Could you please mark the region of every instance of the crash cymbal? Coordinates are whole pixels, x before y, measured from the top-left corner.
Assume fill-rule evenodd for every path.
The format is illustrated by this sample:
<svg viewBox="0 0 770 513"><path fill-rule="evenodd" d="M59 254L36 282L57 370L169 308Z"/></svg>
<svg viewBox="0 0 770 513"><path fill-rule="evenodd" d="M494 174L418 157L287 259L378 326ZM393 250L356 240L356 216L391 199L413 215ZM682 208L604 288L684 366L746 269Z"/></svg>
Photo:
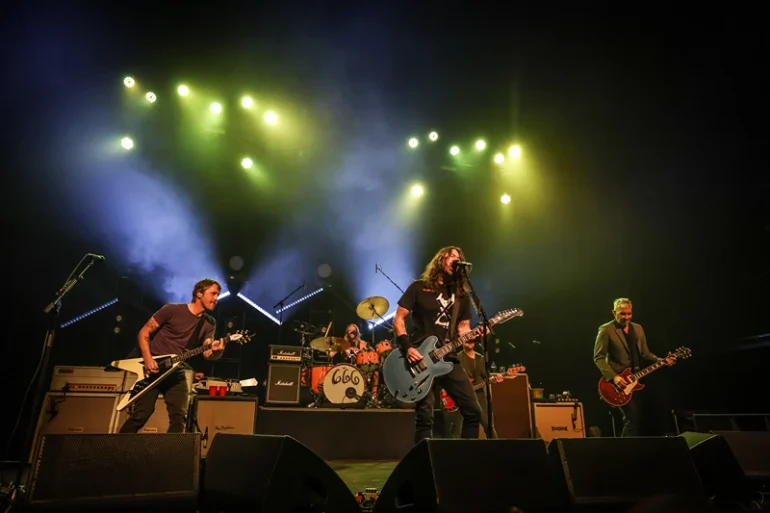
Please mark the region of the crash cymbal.
<svg viewBox="0 0 770 513"><path fill-rule="evenodd" d="M383 297L378 296L374 296L365 299L356 307L356 313L362 320L375 320L385 315L389 308L389 301Z"/></svg>
<svg viewBox="0 0 770 513"><path fill-rule="evenodd" d="M336 337L322 337L314 339L310 342L310 346L317 350L338 352L346 349L350 347L349 342L342 338Z"/></svg>

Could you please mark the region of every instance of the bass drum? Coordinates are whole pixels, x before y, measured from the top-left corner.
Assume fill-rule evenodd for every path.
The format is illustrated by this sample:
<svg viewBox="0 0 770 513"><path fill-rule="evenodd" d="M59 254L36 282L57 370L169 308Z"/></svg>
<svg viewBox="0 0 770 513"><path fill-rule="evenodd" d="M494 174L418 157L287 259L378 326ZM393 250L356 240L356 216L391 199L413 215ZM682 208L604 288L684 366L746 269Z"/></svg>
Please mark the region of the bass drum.
<svg viewBox="0 0 770 513"><path fill-rule="evenodd" d="M333 367L326 375L323 382L323 391L326 398L331 404L344 404L357 403L362 401L366 386L366 381L362 372L357 368L351 365L345 364L341 364Z"/></svg>

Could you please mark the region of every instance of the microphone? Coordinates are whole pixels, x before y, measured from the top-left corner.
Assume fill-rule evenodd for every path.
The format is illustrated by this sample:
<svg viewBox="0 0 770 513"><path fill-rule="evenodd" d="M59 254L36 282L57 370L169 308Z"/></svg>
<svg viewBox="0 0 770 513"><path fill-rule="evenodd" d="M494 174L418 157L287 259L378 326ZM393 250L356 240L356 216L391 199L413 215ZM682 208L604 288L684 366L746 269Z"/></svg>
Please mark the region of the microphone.
<svg viewBox="0 0 770 513"><path fill-rule="evenodd" d="M461 268L465 268L472 267L473 264L469 262L465 261L454 261L452 265L454 270L460 269Z"/></svg>
<svg viewBox="0 0 770 513"><path fill-rule="evenodd" d="M95 260L99 260L103 261L106 260L104 256L103 255L99 255L90 253L86 255L88 256Z"/></svg>

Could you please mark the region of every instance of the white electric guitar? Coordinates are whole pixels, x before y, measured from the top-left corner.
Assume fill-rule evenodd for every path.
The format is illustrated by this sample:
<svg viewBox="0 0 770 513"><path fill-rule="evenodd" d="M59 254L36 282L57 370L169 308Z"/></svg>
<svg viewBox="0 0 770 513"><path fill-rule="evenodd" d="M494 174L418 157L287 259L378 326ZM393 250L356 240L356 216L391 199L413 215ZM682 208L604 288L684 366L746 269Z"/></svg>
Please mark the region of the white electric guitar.
<svg viewBox="0 0 770 513"><path fill-rule="evenodd" d="M122 411L132 404L145 394L156 386L167 376L187 360L202 353L211 347L212 342L191 350L186 351L178 355L169 354L152 357L158 364L159 369L157 373L152 374L146 369L143 357L113 361L110 366L135 374L138 378L131 390L122 397L117 406L117 411ZM252 334L244 330L240 330L221 339L225 345L230 342L244 344L251 340Z"/></svg>

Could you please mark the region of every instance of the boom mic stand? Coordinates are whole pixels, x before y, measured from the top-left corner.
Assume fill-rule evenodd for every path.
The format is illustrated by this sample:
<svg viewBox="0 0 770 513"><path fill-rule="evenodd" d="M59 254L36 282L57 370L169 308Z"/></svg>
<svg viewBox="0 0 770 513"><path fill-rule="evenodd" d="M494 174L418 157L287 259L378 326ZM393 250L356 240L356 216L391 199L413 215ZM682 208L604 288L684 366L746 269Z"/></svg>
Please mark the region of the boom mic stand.
<svg viewBox="0 0 770 513"><path fill-rule="evenodd" d="M285 301L295 294L298 291L306 286L306 282L302 282L304 283L300 285L293 290L286 296L276 303L272 308L279 308L278 312L279 316L279 332L278 343L280 344L282 339L283 319L283 314Z"/></svg>
<svg viewBox="0 0 770 513"><path fill-rule="evenodd" d="M485 385L485 390L487 401L487 423L488 429L487 438L494 438L493 415L493 410L491 394L490 351L488 342L487 344L489 321L487 315L479 298L476 293L468 273L467 267L461 267L469 287L471 298L481 318L481 324L485 329L482 330L482 342L485 360L485 370L487 377Z"/></svg>
<svg viewBox="0 0 770 513"><path fill-rule="evenodd" d="M384 275L397 289L401 291L402 294L406 292L397 284L383 271L381 266L378 264L376 264L375 270L376 274L378 272Z"/></svg>
<svg viewBox="0 0 770 513"><path fill-rule="evenodd" d="M96 261L103 261L105 257L89 253L84 256L70 274L65 282L56 293L52 302L47 305L44 311L48 316L48 326L45 336L45 343L41 361L33 378L36 383L36 388L33 405L30 411L30 422L27 428L27 437L25 443L25 450L31 451L34 440L35 426L45 395L45 383L58 321L62 300L83 278L85 274ZM77 271L87 259L86 265L78 274Z"/></svg>

